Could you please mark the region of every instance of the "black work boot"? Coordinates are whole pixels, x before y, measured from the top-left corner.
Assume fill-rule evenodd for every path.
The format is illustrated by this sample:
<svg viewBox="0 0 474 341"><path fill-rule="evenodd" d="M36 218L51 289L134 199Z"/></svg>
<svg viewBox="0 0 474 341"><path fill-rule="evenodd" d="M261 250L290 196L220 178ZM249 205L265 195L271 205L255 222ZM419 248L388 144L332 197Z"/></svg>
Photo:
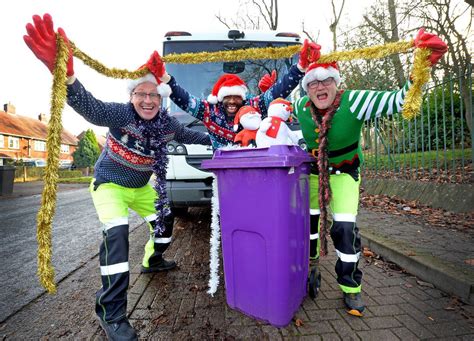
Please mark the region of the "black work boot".
<svg viewBox="0 0 474 341"><path fill-rule="evenodd" d="M106 334L108 340L115 341L134 341L138 339L136 332L130 324L127 318L123 318L123 319L117 322L112 322L108 323L99 318L100 325Z"/></svg>
<svg viewBox="0 0 474 341"><path fill-rule="evenodd" d="M355 316L362 316L362 313L365 307L365 306L362 300L361 293L344 293L344 302L348 310L348 313Z"/></svg>
<svg viewBox="0 0 474 341"><path fill-rule="evenodd" d="M176 262L173 260L169 260L169 261L162 258L161 261L156 264L149 266L151 267L146 267L142 266L142 268L141 272L144 273L149 273L167 271L172 269L176 267Z"/></svg>

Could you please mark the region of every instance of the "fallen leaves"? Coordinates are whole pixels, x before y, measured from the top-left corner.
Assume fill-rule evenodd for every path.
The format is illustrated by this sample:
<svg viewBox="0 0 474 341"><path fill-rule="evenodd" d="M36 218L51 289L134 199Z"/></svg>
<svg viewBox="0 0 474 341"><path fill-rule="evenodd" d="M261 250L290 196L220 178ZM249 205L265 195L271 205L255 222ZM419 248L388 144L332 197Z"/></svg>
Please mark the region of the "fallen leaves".
<svg viewBox="0 0 474 341"><path fill-rule="evenodd" d="M158 316L159 317L154 318L151 322L153 325L157 326L170 323L169 322L169 318L168 320L167 316L163 313Z"/></svg>
<svg viewBox="0 0 474 341"><path fill-rule="evenodd" d="M363 247L362 254L363 255L367 265L374 265L382 269L386 272L388 276L392 276L392 272L397 272L402 273L406 271L400 267L396 264L385 259L384 259L379 255L370 250L368 247Z"/></svg>
<svg viewBox="0 0 474 341"><path fill-rule="evenodd" d="M296 325L294 326L300 327L304 325L303 321L300 319L296 319L294 324Z"/></svg>
<svg viewBox="0 0 474 341"><path fill-rule="evenodd" d="M363 256L366 257L373 257L376 255L366 247L364 247L363 250Z"/></svg>
<svg viewBox="0 0 474 341"><path fill-rule="evenodd" d="M416 219L417 223L421 223L433 227L446 228L453 229L464 232L469 232L474 233L474 212L464 213L459 213L449 212L442 209L433 208L422 204L414 200L405 200L396 196L380 195L371 195L362 190L360 198L361 206L372 211L387 213L399 216L403 215L409 218Z"/></svg>
<svg viewBox="0 0 474 341"><path fill-rule="evenodd" d="M429 168L421 169L411 168L413 165L404 169L402 168L398 171L388 170L386 169L375 171L368 168L364 169L363 176L367 178L371 177L372 178L398 179L415 180L421 182L448 183L472 183L472 164L468 161L465 162L468 164L462 165L457 162L453 170L452 165L446 169L433 167Z"/></svg>
<svg viewBox="0 0 474 341"><path fill-rule="evenodd" d="M466 264L474 266L474 259L467 259L463 261L465 262L463 263L467 263Z"/></svg>
<svg viewBox="0 0 474 341"><path fill-rule="evenodd" d="M428 282L420 281L422 280L417 280L417 282L416 280L417 284L424 287L434 288L436 287L432 284Z"/></svg>
<svg viewBox="0 0 474 341"><path fill-rule="evenodd" d="M451 300L448 305L443 308L444 310L449 311L454 311L459 310L464 304L455 296L451 298Z"/></svg>

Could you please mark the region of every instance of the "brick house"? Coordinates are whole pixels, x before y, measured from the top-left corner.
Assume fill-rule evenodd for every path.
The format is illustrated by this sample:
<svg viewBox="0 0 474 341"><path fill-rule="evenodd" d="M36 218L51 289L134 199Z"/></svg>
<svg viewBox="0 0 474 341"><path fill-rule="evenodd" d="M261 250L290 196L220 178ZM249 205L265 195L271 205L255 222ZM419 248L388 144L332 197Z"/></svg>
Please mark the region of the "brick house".
<svg viewBox="0 0 474 341"><path fill-rule="evenodd" d="M47 137L47 116L44 114L39 114L38 119L34 119L29 117L18 115L15 108L12 104L4 104L4 111L0 111L0 164L5 164L5 160L12 161L33 161L44 165L47 157L46 141ZM61 140L60 163L65 165L72 164L73 160L72 154L76 150L78 143L78 139L72 134L63 129L61 136Z"/></svg>

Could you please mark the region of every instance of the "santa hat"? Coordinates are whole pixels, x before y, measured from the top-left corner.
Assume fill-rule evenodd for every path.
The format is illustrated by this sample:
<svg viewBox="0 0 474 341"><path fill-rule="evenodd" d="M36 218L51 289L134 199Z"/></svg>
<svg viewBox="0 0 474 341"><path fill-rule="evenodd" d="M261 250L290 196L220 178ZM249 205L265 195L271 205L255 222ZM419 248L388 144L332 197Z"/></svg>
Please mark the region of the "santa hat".
<svg viewBox="0 0 474 341"><path fill-rule="evenodd" d="M302 86L305 91L307 91L307 87L308 83L313 82L311 81L317 80L321 81L330 77L334 78L336 85L340 85L341 80L338 66L336 62L332 62L330 63L314 63L310 64L302 81Z"/></svg>
<svg viewBox="0 0 474 341"><path fill-rule="evenodd" d="M127 89L130 94L131 94L136 87L140 84L142 83L149 82L153 83L157 85L157 92L163 97L169 97L172 92L172 91L169 85L162 82L158 79L158 81L153 74L149 73L144 76L140 78L132 80L129 81L127 85Z"/></svg>
<svg viewBox="0 0 474 341"><path fill-rule="evenodd" d="M241 118L245 115L251 113L255 113L260 114L260 112L256 108L246 105L248 106L243 106L239 109L234 118L234 123L233 130L236 131L238 130L239 123Z"/></svg>
<svg viewBox="0 0 474 341"><path fill-rule="evenodd" d="M212 92L207 98L208 102L212 104L216 104L222 101L225 96L235 95L242 97L243 100L245 100L247 91L248 90L243 80L239 77L233 74L223 74L218 80L213 87Z"/></svg>

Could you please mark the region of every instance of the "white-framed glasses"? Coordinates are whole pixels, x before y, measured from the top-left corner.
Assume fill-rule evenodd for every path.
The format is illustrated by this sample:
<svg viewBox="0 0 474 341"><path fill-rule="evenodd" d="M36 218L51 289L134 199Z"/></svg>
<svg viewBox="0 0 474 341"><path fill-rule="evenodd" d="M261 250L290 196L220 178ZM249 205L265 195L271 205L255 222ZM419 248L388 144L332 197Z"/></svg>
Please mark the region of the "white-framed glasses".
<svg viewBox="0 0 474 341"><path fill-rule="evenodd" d="M151 100L155 101L160 99L161 98L160 94L156 93L137 92L136 92L133 92L132 95L141 100L142 100L146 99L147 95Z"/></svg>
<svg viewBox="0 0 474 341"><path fill-rule="evenodd" d="M321 83L323 86L327 86L329 85L333 82L334 78L330 77L323 80L315 80L308 83L308 88L312 89L317 88Z"/></svg>

